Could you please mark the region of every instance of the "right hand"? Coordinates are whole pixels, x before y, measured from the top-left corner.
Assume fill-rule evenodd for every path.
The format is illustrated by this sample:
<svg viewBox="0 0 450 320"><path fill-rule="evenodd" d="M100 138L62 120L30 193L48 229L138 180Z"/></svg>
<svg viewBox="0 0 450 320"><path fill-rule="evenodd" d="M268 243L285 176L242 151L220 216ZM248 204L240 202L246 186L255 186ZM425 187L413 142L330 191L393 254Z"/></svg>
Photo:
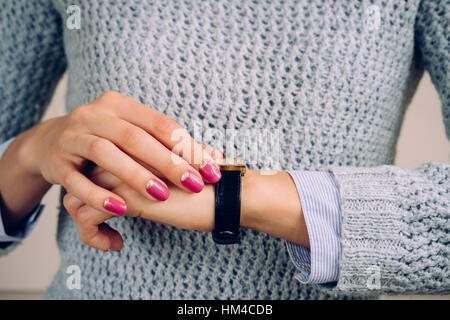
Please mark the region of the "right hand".
<svg viewBox="0 0 450 320"><path fill-rule="evenodd" d="M205 181L213 183L220 179L220 172L212 158L223 157L220 152L211 148L204 148L193 140L185 130L173 120L161 113L139 103L130 97L114 92L108 92L86 105L78 107L69 114L43 122L27 132L27 140L22 157L27 158L27 166L32 174L40 174L49 184L60 184L72 195L91 207L104 212L124 215L126 210L125 201L119 196L110 191L95 184L83 174L84 167L90 161L119 178L142 195L151 200L166 200L170 194L166 184L156 175L161 175L183 190L190 192L200 192L204 185L202 174ZM183 142L178 156L171 151L180 144L181 138ZM192 165L188 163L194 154L196 158Z"/></svg>

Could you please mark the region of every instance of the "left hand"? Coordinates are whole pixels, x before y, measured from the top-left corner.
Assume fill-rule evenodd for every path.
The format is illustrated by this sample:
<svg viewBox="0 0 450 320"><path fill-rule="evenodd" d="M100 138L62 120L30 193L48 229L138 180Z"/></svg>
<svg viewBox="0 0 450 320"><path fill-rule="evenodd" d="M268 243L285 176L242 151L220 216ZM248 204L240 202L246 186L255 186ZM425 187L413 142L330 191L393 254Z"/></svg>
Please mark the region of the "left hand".
<svg viewBox="0 0 450 320"><path fill-rule="evenodd" d="M210 184L206 184L204 190L200 193L186 193L166 180L171 196L164 202L150 200L137 192L115 176L99 167L95 167L88 176L94 183L123 197L127 204L127 216L144 218L158 223L186 229L202 231L211 231L214 226L214 187ZM70 194L66 194L63 201L64 206L72 217L79 231L80 239L86 244L97 249L106 251L110 249L118 251L123 247L123 240L120 234L105 223L105 221L115 216L95 209L89 206Z"/></svg>
<svg viewBox="0 0 450 320"><path fill-rule="evenodd" d="M300 201L295 184L287 172L279 172L273 175L262 175L258 170L248 170L242 180L241 213L240 226L260 231L304 246L309 247L309 238ZM139 217L159 223L186 229L209 232L214 229L214 185L206 184L204 190L200 193L186 193L167 181L167 184L172 196L164 202L147 199L118 178L99 167L95 167L88 175L93 182L116 193L124 199L128 205L126 215L133 217ZM81 240L88 245L98 249L106 251L110 249L118 251L123 247L123 241L121 235L104 222L114 215L96 210L69 194L64 197L64 205L68 212L73 218L78 228Z"/></svg>

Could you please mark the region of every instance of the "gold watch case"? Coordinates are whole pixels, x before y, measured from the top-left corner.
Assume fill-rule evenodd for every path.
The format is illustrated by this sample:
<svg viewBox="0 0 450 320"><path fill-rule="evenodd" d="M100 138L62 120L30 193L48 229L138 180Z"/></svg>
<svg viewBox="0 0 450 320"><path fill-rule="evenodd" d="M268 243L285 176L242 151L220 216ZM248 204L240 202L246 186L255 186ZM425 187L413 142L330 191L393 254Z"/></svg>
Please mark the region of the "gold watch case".
<svg viewBox="0 0 450 320"><path fill-rule="evenodd" d="M220 159L216 160L216 164L222 169L220 170L231 171L241 171L241 176L245 175L246 169L246 160L243 158L222 158L224 159Z"/></svg>

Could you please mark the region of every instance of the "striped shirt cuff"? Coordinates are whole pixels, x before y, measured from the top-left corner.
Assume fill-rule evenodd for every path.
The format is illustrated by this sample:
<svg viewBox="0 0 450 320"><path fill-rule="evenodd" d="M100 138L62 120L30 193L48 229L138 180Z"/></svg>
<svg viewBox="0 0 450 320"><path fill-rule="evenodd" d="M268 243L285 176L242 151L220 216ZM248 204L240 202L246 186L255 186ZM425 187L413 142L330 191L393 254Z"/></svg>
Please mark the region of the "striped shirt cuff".
<svg viewBox="0 0 450 320"><path fill-rule="evenodd" d="M3 223L3 219L0 219L0 242L15 242L20 241L27 237L31 232L34 228L45 206L43 205L38 205L32 212L30 216L22 225L16 233L12 234L6 234Z"/></svg>
<svg viewBox="0 0 450 320"><path fill-rule="evenodd" d="M298 191L307 228L310 242L310 248L301 246L292 242L286 241L286 246L292 261L300 272L296 277L301 283L328 283L337 281L339 272L339 260L341 248L340 244L341 224L341 216L339 190L331 174L327 172L315 171L288 171L294 181Z"/></svg>

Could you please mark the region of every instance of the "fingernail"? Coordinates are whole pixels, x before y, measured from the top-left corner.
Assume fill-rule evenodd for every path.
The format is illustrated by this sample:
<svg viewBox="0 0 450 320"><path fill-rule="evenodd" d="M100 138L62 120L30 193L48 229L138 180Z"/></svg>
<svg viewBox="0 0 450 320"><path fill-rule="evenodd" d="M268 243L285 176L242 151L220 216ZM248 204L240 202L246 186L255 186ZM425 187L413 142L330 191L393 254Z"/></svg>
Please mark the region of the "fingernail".
<svg viewBox="0 0 450 320"><path fill-rule="evenodd" d="M104 202L104 208L109 211L119 215L124 215L127 209L127 208L126 204L120 201L113 198L107 198Z"/></svg>
<svg viewBox="0 0 450 320"><path fill-rule="evenodd" d="M192 191L196 193L201 192L204 186L204 183L201 178L194 174L188 171L181 176L181 183L186 187Z"/></svg>
<svg viewBox="0 0 450 320"><path fill-rule="evenodd" d="M170 193L167 187L165 187L162 183L155 179L150 179L146 186L146 189L149 194L156 199L160 201L164 201L168 199Z"/></svg>
<svg viewBox="0 0 450 320"><path fill-rule="evenodd" d="M199 171L205 179L212 183L215 183L220 180L221 176L221 173L218 167L214 164L209 162L203 161L203 162L200 167Z"/></svg>

